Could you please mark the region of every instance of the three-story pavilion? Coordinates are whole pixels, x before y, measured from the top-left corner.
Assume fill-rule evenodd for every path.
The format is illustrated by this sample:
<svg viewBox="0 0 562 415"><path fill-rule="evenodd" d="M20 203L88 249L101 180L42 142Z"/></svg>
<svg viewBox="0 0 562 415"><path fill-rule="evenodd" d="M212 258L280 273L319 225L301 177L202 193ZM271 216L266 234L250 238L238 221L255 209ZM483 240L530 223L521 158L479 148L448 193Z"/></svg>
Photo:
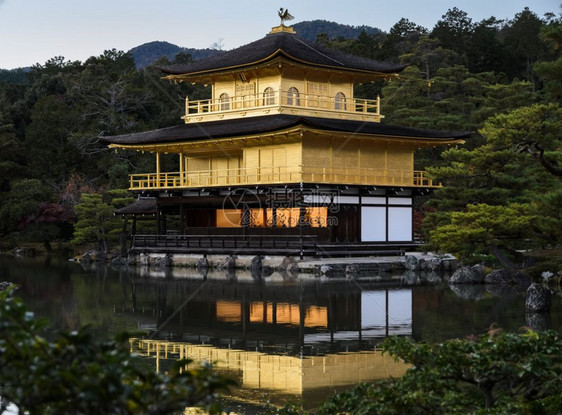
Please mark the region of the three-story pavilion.
<svg viewBox="0 0 562 415"><path fill-rule="evenodd" d="M291 28L281 24L260 40L211 58L163 68L167 80L212 85L211 99L192 101L186 97L184 123L174 127L104 138L111 148L149 152L155 154L155 171L130 175L130 190L143 196L137 203L141 210L154 210L158 219L158 235L135 235L133 249L172 252L205 253L270 253L331 255L372 252L380 247L413 245L413 197L438 186L421 171L414 170L414 151L421 148L460 143L469 134L411 128L382 124L380 99L354 98L354 84L397 77L404 67L354 56L300 39ZM177 171L161 171L161 154L177 154ZM136 207L132 206L120 213L134 213ZM174 229L170 229L170 217L174 217Z"/></svg>

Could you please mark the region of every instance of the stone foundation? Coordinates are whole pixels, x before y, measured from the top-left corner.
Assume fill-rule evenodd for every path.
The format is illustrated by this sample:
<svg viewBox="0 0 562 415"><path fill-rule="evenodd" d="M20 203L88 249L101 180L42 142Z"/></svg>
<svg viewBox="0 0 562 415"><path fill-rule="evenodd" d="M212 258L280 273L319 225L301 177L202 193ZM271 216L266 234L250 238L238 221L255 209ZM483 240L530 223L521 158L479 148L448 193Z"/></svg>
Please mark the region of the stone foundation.
<svg viewBox="0 0 562 415"><path fill-rule="evenodd" d="M221 255L141 253L128 257L127 264L136 266L142 274L149 274L153 276L163 276L185 278L212 278L218 275L222 278L227 278L235 273L237 279L247 277L251 279L268 278L304 278L369 279L384 280L391 279L395 275L401 275L406 273L417 274L436 274L453 271L457 266L455 258L449 255L439 256L429 253L411 253L403 256L340 258L307 258L301 259L297 257L260 255L261 256L241 255L237 256Z"/></svg>

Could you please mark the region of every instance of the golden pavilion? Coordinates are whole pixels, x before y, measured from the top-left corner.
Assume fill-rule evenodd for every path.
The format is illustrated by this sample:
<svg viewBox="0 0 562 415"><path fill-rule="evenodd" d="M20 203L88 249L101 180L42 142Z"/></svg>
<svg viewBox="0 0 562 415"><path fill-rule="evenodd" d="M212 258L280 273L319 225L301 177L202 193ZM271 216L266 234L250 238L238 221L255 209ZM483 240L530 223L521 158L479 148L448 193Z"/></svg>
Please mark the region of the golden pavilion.
<svg viewBox="0 0 562 415"><path fill-rule="evenodd" d="M292 28L281 24L260 40L207 59L162 68L168 81L197 83L211 86L213 95L208 99L193 101L186 97L183 124L167 128L104 138L111 148L142 151L155 156L155 171L130 175L130 190L139 195L138 201L117 213L154 212L158 223L156 235L134 235L132 249L141 252L310 255L315 256L369 254L382 250L402 249L414 245L413 218L413 197L438 186L424 172L414 169L415 149L463 142L468 133L419 129L383 124L380 98L364 99L354 97L354 84L397 78L404 66L371 60L337 51L299 38ZM173 171L163 171L161 160L163 154L177 154L177 168Z"/></svg>

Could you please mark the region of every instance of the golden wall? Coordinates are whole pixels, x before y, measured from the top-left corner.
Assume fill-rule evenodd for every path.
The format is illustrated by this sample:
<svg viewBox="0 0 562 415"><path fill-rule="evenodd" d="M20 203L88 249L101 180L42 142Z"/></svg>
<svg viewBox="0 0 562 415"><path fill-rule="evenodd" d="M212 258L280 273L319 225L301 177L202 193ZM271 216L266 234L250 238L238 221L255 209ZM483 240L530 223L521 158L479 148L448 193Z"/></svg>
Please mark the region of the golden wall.
<svg viewBox="0 0 562 415"><path fill-rule="evenodd" d="M353 99L353 82L340 79L330 79L325 76L317 75L312 75L304 76L301 74L289 75L285 74L281 80L281 90L285 93L292 87L297 88L299 95L299 105L329 109L334 109L334 100L337 93L343 93L347 101ZM287 104L286 97L283 97L282 104ZM310 96L315 96L315 98L310 98ZM353 109L349 106L348 110Z"/></svg>
<svg viewBox="0 0 562 415"><path fill-rule="evenodd" d="M242 155L230 154L229 156L221 155L194 157L184 157L184 170L190 178L191 177L199 183L209 181L209 185L225 185L231 183L235 183L239 181L240 172L240 168L242 164Z"/></svg>
<svg viewBox="0 0 562 415"><path fill-rule="evenodd" d="M254 146L243 149L243 165L250 182L294 182L297 177L302 161L302 148L301 143L289 143L287 144Z"/></svg>
<svg viewBox="0 0 562 415"><path fill-rule="evenodd" d="M271 104L280 105L288 105L287 92L291 88L297 88L299 105L329 109L334 109L334 99L338 93L343 93L347 101L353 99L353 83L350 77L325 71L306 72L300 68L284 67L282 74L272 73L271 69L259 71L258 73L250 73L244 74L244 81L240 76L224 77L217 77L214 81L212 91L212 100L218 100L222 94L227 94L233 101L229 109L237 109L259 105L264 105L264 91L270 87L276 94L281 91L281 103L276 100ZM351 106L345 109L352 110Z"/></svg>
<svg viewBox="0 0 562 415"><path fill-rule="evenodd" d="M351 139L345 136L334 136L318 135L311 132L305 132L302 142L274 144L257 143L253 145L249 144L241 150L242 154L232 154L228 157L222 153L213 155L196 157L185 157L184 171L198 183L205 185L220 185L252 183L266 183L323 182L353 184L372 183L406 185L413 181L414 159L414 146L407 143L394 143L389 141L362 139Z"/></svg>
<svg viewBox="0 0 562 415"><path fill-rule="evenodd" d="M431 181L423 177L423 172L414 172L414 142L382 138L378 139L366 138L359 135L321 132L306 128L257 136L243 137L239 140L226 141L224 146L213 143L204 143L179 155L179 164L177 172L163 172L131 175L131 189L183 187L193 187L295 183L331 183L336 184L406 186L426 186L435 187Z"/></svg>
<svg viewBox="0 0 562 415"><path fill-rule="evenodd" d="M356 184L371 182L407 185L413 176L414 164L414 146L409 144L396 144L388 141L348 139L350 137L330 137L308 134L304 136L302 151L302 159L304 167L305 181L326 181L336 183L343 183Z"/></svg>
<svg viewBox="0 0 562 415"><path fill-rule="evenodd" d="M224 92L231 98L242 96L246 96L256 95L261 99L266 88L272 88L274 92L279 90L281 86L281 75L263 75L258 78L252 78L245 82L241 81L240 78L234 78L223 80L218 80L214 83L212 91L212 99L218 99ZM263 105L263 103L254 102L253 105ZM249 102L246 102L247 106L251 106ZM235 108L242 108L238 106Z"/></svg>

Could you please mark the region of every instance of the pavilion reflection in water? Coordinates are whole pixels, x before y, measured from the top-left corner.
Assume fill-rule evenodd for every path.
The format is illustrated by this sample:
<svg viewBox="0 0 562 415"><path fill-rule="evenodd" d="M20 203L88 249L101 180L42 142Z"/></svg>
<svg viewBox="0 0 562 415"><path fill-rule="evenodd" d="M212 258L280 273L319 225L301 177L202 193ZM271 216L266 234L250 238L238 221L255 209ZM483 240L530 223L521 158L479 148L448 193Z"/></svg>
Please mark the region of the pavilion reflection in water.
<svg viewBox="0 0 562 415"><path fill-rule="evenodd" d="M325 283L296 281L272 283L268 282L246 283L211 280L202 281L186 280L158 280L141 278L134 280L129 306L118 310L137 320L139 328L152 331L151 337L208 344L245 350L269 350L275 353L302 354L310 355L355 350L371 350L388 335L413 335L413 300L411 288L395 286L380 287L374 283L358 285L353 282Z"/></svg>
<svg viewBox="0 0 562 415"><path fill-rule="evenodd" d="M395 361L389 356L378 351L365 351L350 353L331 354L319 356L303 356L273 355L266 353L232 349L227 349L206 345L197 345L189 343L131 338L131 351L155 359L156 371L164 370L172 360L186 358L213 363L217 369L227 371L237 377L240 385L244 388L272 391L288 394L304 395L308 391L346 386L368 381L401 376L408 367L405 363Z"/></svg>
<svg viewBox="0 0 562 415"><path fill-rule="evenodd" d="M358 285L353 282L325 283L296 281L275 283L267 282L244 283L213 280L202 281L186 280L163 280L142 278L134 280L133 307L121 311L136 316L140 328L151 329L149 339L134 338L130 339L132 350L155 361L156 370L167 370L175 360L184 358L215 363L217 368L225 371L238 380L243 389L247 389L295 395L307 400L319 401L334 390L361 382L401 375L408 367L377 350L377 345L389 334L412 336L412 289L396 286L381 287L373 283Z"/></svg>

